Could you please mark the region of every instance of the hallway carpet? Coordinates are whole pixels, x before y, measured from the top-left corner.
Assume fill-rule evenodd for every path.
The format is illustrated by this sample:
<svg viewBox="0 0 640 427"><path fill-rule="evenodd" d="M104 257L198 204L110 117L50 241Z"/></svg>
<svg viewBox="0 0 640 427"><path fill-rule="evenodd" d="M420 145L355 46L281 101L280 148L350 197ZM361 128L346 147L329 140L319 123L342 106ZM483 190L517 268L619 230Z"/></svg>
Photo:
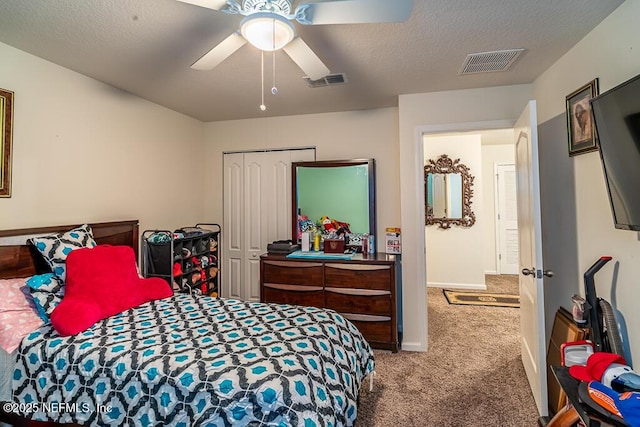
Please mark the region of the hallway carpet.
<svg viewBox="0 0 640 427"><path fill-rule="evenodd" d="M427 353L407 352L393 353L376 349L376 373L373 391L369 392L368 379L364 382L359 397L357 427L450 426L505 426L524 427L537 425L538 413L525 374L520 355L519 310L496 307L449 305L440 288L428 288L428 316L429 348ZM486 276L487 292L506 293L518 293L517 276Z"/></svg>

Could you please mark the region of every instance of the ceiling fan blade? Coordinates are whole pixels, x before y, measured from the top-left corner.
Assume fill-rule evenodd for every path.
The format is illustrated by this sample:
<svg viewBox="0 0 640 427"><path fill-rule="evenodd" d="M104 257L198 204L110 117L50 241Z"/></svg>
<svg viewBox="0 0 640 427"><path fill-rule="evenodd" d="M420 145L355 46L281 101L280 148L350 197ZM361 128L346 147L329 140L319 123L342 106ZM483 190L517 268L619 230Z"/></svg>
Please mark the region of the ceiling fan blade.
<svg viewBox="0 0 640 427"><path fill-rule="evenodd" d="M407 20L411 14L413 6L413 0L336 0L326 2L306 3L300 4L296 10L296 18L301 24L312 25L337 24L378 23L385 22L402 22Z"/></svg>
<svg viewBox="0 0 640 427"><path fill-rule="evenodd" d="M220 10L227 5L226 0L176 0L181 2L198 6L215 10Z"/></svg>
<svg viewBox="0 0 640 427"><path fill-rule="evenodd" d="M318 80L331 73L330 71L325 65L311 49L300 37L297 37L289 43L283 49L291 58L307 75L312 80Z"/></svg>
<svg viewBox="0 0 640 427"><path fill-rule="evenodd" d="M204 55L193 64L192 64L191 68L197 70L210 70L214 68L246 43L246 40L241 35L235 32L228 37Z"/></svg>

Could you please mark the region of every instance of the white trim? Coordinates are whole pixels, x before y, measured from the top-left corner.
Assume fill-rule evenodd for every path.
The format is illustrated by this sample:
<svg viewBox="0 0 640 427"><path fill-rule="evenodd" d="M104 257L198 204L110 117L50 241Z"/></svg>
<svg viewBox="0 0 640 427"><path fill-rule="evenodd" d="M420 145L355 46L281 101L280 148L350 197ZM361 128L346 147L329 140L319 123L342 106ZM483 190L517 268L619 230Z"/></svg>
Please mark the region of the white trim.
<svg viewBox="0 0 640 427"><path fill-rule="evenodd" d="M250 153L270 152L281 151L296 151L307 150L311 149L314 150L314 159L316 159L316 154L317 146L303 146L301 147L292 147L272 148L268 148L240 150L223 151L222 153L223 155L227 154Z"/></svg>
<svg viewBox="0 0 640 427"><path fill-rule="evenodd" d="M500 273L496 272L498 271L492 270L487 270L483 273L486 275L499 275Z"/></svg>
<svg viewBox="0 0 640 427"><path fill-rule="evenodd" d="M424 189L424 159L423 132L422 127L416 127L414 134L414 182L417 193L415 210L410 220L416 221L414 225L416 230L424 230L425 219L424 204L424 192L419 190ZM428 350L428 330L427 303L427 297L426 286L417 286L418 291L415 297L424 302L424 309L417 313L417 318L411 321L418 323L420 330L419 336L425 341L419 342L402 342L401 350L425 352ZM416 250L415 255L417 259L416 268L416 283L421 284L426 283L426 256L425 233L416 233ZM407 298L408 293L403 291L403 298ZM407 317L403 316L403 323L407 321Z"/></svg>
<svg viewBox="0 0 640 427"><path fill-rule="evenodd" d="M419 342L407 342L403 341L402 344L402 351L424 352L426 351L426 346Z"/></svg>
<svg viewBox="0 0 640 427"><path fill-rule="evenodd" d="M486 284L470 284L454 283L432 282L427 282L427 287L434 288L460 289L487 290Z"/></svg>
<svg viewBox="0 0 640 427"><path fill-rule="evenodd" d="M417 127L418 132L419 134L420 144L422 144L422 138L424 134L445 133L451 132L474 131L478 131L496 129L509 129L514 128L516 120L514 119L504 119L506 120L483 121L477 122L455 123L432 125L425 125Z"/></svg>

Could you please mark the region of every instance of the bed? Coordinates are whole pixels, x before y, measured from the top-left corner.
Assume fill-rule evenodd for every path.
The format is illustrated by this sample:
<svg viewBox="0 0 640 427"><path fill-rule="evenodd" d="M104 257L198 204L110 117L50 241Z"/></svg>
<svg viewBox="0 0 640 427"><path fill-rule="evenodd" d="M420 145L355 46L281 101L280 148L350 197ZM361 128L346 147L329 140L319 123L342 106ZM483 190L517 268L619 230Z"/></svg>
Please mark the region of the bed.
<svg viewBox="0 0 640 427"><path fill-rule="evenodd" d="M49 325L44 325L24 338L13 356L11 396L16 407L23 410L19 415L36 420L97 425L188 425L353 426L357 417L357 396L362 381L374 368L373 352L356 327L334 311L307 307L264 304L181 294L172 297L149 302L98 322L91 328L76 335L62 337ZM75 226L65 226L0 232L0 278L23 277L46 271L33 248L15 238L67 230ZM138 221L123 222L91 224L97 244L138 246Z"/></svg>

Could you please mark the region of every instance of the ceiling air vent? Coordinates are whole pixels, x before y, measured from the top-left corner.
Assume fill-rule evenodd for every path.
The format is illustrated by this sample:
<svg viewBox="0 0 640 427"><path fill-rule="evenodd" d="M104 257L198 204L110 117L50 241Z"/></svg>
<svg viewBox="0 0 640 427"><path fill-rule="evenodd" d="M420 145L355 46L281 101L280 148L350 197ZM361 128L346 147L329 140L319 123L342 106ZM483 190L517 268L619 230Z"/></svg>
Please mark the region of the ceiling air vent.
<svg viewBox="0 0 640 427"><path fill-rule="evenodd" d="M303 77L307 83L308 86L312 88L324 87L333 85L337 85L346 83L347 81L346 75L342 73L337 73L335 74L330 74L320 79L316 80L312 80L307 77Z"/></svg>
<svg viewBox="0 0 640 427"><path fill-rule="evenodd" d="M525 49L509 49L511 50L506 50L469 54L466 59L461 69L458 74L460 75L492 72L505 71L509 68Z"/></svg>

